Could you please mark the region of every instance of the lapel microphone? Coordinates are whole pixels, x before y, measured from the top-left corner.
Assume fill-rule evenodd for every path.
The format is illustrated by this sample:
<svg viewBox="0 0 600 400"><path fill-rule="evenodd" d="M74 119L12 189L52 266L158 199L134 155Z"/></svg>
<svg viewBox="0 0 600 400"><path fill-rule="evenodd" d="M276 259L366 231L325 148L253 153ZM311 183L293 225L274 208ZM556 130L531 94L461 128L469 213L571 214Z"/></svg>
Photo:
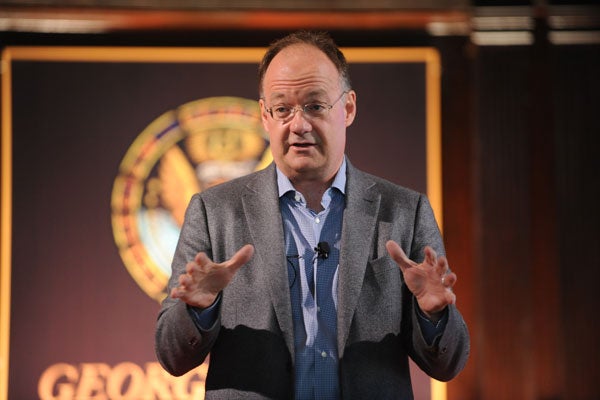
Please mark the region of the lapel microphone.
<svg viewBox="0 0 600 400"><path fill-rule="evenodd" d="M324 241L317 243L317 247L314 248L314 251L316 251L318 256L318 258L326 259L329 257L330 247L328 243L329 242Z"/></svg>

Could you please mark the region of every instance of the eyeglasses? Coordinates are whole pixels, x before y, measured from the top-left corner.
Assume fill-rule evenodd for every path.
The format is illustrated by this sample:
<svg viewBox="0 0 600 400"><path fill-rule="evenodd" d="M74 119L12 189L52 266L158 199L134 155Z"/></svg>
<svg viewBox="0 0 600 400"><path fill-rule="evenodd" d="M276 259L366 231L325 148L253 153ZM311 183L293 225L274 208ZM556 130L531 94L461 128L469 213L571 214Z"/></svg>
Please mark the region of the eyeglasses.
<svg viewBox="0 0 600 400"><path fill-rule="evenodd" d="M284 104L276 105L270 108L266 108L266 110L274 120L286 122L292 119L297 111L302 111L305 117L313 119L325 116L333 107L348 91L343 91L337 99L331 104L323 102L313 102L300 106L292 106Z"/></svg>

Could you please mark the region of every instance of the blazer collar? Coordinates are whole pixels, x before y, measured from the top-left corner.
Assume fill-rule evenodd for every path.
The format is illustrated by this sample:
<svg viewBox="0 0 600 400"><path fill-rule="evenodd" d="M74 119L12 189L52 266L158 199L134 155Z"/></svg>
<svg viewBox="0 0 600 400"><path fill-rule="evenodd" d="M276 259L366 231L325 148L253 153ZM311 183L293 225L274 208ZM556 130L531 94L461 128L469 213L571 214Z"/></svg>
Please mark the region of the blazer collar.
<svg viewBox="0 0 600 400"><path fill-rule="evenodd" d="M338 313L337 317L338 355L341 359L349 333L351 324L363 284L366 267L371 256L373 239L376 227L376 219L379 211L381 195L376 189L376 184L372 178L355 168L348 161L346 203L343 220L338 281Z"/></svg>
<svg viewBox="0 0 600 400"><path fill-rule="evenodd" d="M279 199L276 179L275 164L271 163L268 167L254 175L247 185L247 189L242 196L242 202L251 237L251 242L255 248L256 266L265 269L264 275L269 279L269 293L274 309L278 323L293 360L294 360L294 348L293 321L284 247L284 237L283 226L279 209Z"/></svg>

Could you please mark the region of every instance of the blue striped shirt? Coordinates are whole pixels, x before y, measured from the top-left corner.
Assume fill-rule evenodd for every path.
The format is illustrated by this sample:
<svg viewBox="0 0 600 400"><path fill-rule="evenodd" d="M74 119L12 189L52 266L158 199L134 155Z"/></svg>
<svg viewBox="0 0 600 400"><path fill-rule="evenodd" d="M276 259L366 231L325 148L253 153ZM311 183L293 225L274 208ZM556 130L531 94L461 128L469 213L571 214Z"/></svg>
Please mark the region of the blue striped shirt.
<svg viewBox="0 0 600 400"><path fill-rule="evenodd" d="M321 203L323 210L318 212L309 209L302 193L296 191L287 177L277 169L281 213L283 220L288 272L294 328L295 362L295 391L297 400L312 399L336 399L340 397L339 390L337 336L337 284L343 212L345 204L346 166L345 159L331 186L324 194ZM327 258L319 257L316 248L319 242L327 242L330 250Z"/></svg>

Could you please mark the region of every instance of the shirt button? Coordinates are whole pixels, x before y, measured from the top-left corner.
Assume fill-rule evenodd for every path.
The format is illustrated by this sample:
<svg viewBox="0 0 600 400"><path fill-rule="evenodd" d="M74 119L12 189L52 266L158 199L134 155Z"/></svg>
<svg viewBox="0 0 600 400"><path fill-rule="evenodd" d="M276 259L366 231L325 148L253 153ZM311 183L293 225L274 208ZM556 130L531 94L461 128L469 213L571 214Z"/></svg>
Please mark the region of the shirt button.
<svg viewBox="0 0 600 400"><path fill-rule="evenodd" d="M300 195L298 194L295 195L295 200L296 202L300 202L301 198L300 200Z"/></svg>
<svg viewBox="0 0 600 400"><path fill-rule="evenodd" d="M327 353L324 351L323 350L321 354L322 358L326 358L327 357Z"/></svg>
<svg viewBox="0 0 600 400"><path fill-rule="evenodd" d="M317 217L316 216L315 221L318 225L320 223L320 219L321 218Z"/></svg>
<svg viewBox="0 0 600 400"><path fill-rule="evenodd" d="M317 308L318 313L319 312L321 311L320 306L317 307Z"/></svg>

